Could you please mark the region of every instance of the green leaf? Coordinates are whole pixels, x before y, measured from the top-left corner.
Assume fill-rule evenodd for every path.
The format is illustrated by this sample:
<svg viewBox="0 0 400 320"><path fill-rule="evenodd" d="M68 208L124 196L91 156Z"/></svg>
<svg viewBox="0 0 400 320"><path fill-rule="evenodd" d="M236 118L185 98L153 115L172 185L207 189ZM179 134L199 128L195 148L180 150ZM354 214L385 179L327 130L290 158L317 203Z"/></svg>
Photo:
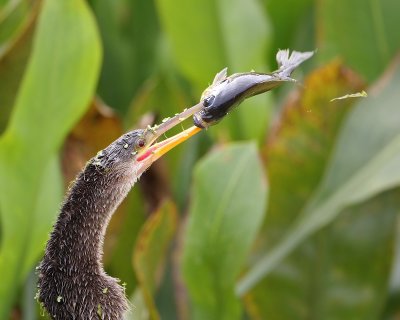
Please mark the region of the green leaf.
<svg viewBox="0 0 400 320"><path fill-rule="evenodd" d="M150 319L160 319L154 303L153 296L160 280L162 267L177 225L177 215L174 206L170 203L166 203L155 213L149 218L143 226L137 240L133 257L133 263L143 297L150 315Z"/></svg>
<svg viewBox="0 0 400 320"><path fill-rule="evenodd" d="M0 9L0 60L13 45L19 36L24 32L27 27L31 22L37 11L33 4L35 3L26 0L22 0L18 1L13 1L13 3L10 1L9 5L2 11Z"/></svg>
<svg viewBox="0 0 400 320"><path fill-rule="evenodd" d="M111 242L114 246L105 257L105 268L107 272L117 278L121 279L121 281L127 283L126 294L129 295L134 291L137 284L137 280L131 264L127 262L127 257L131 256L134 249L136 239L146 218L146 214L144 210L145 206L144 202L140 193L140 186L136 184L128 195L126 200L121 205L113 216L106 235L106 244ZM119 225L118 228L117 233L110 235L113 224Z"/></svg>
<svg viewBox="0 0 400 320"><path fill-rule="evenodd" d="M362 82L354 73L337 60L314 71L304 81L304 85L294 99L290 99L284 106L263 150L267 161L270 185L270 197L268 213L258 244L257 252L269 252L286 231L319 183L322 176L342 121L356 100L348 100L331 103L331 99L349 91L359 91L362 87ZM319 269L314 268L328 253L323 255L319 245L321 236L316 236L291 255L288 263L282 264L246 296L246 307L254 319L268 318L269 313L286 320L290 316L296 318L306 313L313 313L317 307L317 299L308 299L306 297L317 295L316 288L324 287L324 282L311 273L317 274ZM323 263L320 269L330 263L334 265L336 258L329 256L328 262ZM321 231L325 243L331 239ZM298 166L302 170L292 170ZM276 312L280 307L282 312Z"/></svg>
<svg viewBox="0 0 400 320"><path fill-rule="evenodd" d="M397 60L396 66L392 67L389 74L384 78L386 86L380 86L368 91L375 93L368 98L363 99L349 115L340 133L331 159L323 180L317 191L305 207L301 215L290 229L286 237L264 256L253 267L240 282L237 288L239 294L245 293L256 284L301 243L308 237L334 220L346 207L366 200L384 191L400 184L400 118L393 115L398 113L398 101L400 97L397 84L400 79L400 68Z"/></svg>
<svg viewBox="0 0 400 320"><path fill-rule="evenodd" d="M196 165L194 177L193 201L191 207L184 243L183 262L183 274L193 305L194 319L227 319L231 320L240 319L241 311L240 303L234 293L234 284L246 258L251 245L262 222L267 198L267 191L261 162L254 144L235 144L223 148L209 155Z"/></svg>
<svg viewBox="0 0 400 320"><path fill-rule="evenodd" d="M44 240L53 219L54 209L50 201L44 211L35 211L36 205L40 199L40 188L46 169L53 158L69 130L82 114L88 105L94 91L100 64L101 50L95 22L85 3L79 0L48 1L44 1L35 37L33 50L13 111L8 127L0 142L0 207L2 223L2 245L0 253L0 272L2 279L0 286L0 318L6 318L18 286L37 258L44 245Z"/></svg>
<svg viewBox="0 0 400 320"><path fill-rule="evenodd" d="M26 67L32 45L33 31L33 27L31 26L24 31L13 45L4 56L0 58L0 104L1 108L0 119L0 134L2 134L5 129L11 113L22 77Z"/></svg>
<svg viewBox="0 0 400 320"><path fill-rule="evenodd" d="M188 2L183 0L157 0L158 10L174 54L175 62L196 89L196 97L212 82L214 75L225 67L229 68L230 73L250 71L252 69L262 72L268 71L265 65L264 58L269 37L269 30L266 18L257 1L253 0L220 0L216 1L212 0ZM268 122L269 112L265 96L253 98L236 110L219 125L218 135L239 138L254 138L262 140Z"/></svg>
<svg viewBox="0 0 400 320"><path fill-rule="evenodd" d="M398 12L400 12L400 2L388 0L381 1L377 0L356 0L343 2L332 0L323 0L318 4L317 19L317 27L320 31L317 45L322 59L330 59L337 56L344 58L345 62L370 81L376 79L386 67L395 54L400 48L400 38L397 30L398 22Z"/></svg>
<svg viewBox="0 0 400 320"><path fill-rule="evenodd" d="M273 30L273 48L288 48L292 47L294 41L299 31L302 22L307 15L312 9L313 0L264 0L265 6L271 20L271 27ZM309 47L304 47L300 48L296 47L296 50L301 50L308 51L314 49ZM310 40L313 38L308 35L308 39ZM275 54L273 58L275 59Z"/></svg>
<svg viewBox="0 0 400 320"><path fill-rule="evenodd" d="M351 107L355 104L356 100L348 100L331 103L330 100L349 91L358 91L364 86L359 77L337 60L335 60L323 67L317 69L306 77L304 81L304 87L298 91L296 98L290 100L285 104L268 137L268 141L263 150L269 174L271 199L269 203L268 214L264 222L263 237L264 242L269 246L263 250L268 251L285 232L317 187L321 180L341 124ZM292 170L299 166L302 170Z"/></svg>
<svg viewBox="0 0 400 320"><path fill-rule="evenodd" d="M61 202L64 190L63 185L63 180L61 173L58 155L53 155L43 172L42 179L39 186L39 193L37 194L36 203L34 210L33 218L30 222L29 228L31 229L29 237L31 238L25 249L26 250L22 272L23 278L32 267L32 262L36 261L38 254L43 247L48 238L49 231L55 221L57 212Z"/></svg>
<svg viewBox="0 0 400 320"><path fill-rule="evenodd" d="M132 99L138 89L156 67L156 51L159 40L159 26L153 1L133 0L128 1L124 0L114 0L112 1L93 1L93 8L98 20L104 47L104 61L102 68L99 84L98 91L103 100L123 114L127 112Z"/></svg>
<svg viewBox="0 0 400 320"><path fill-rule="evenodd" d="M132 309L126 312L123 319L126 320L148 320L149 318L149 311L146 304L144 300L143 294L140 289L141 288L137 288L130 298L130 302L133 307L134 305L133 311Z"/></svg>
<svg viewBox="0 0 400 320"><path fill-rule="evenodd" d="M360 205L351 207L342 212L340 217L327 227L318 232L309 240L305 242L245 297L252 319L267 319L271 314L275 320L306 319L380 319L381 310L386 298L387 288L393 256L393 243L400 198L398 190L382 194Z"/></svg>

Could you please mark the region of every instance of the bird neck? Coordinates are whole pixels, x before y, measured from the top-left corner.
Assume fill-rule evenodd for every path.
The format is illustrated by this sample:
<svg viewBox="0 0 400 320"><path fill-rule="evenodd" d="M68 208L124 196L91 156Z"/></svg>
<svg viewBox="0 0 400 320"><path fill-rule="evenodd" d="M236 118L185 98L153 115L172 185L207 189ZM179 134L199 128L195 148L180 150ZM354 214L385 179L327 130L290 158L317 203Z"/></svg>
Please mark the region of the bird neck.
<svg viewBox="0 0 400 320"><path fill-rule="evenodd" d="M107 226L111 217L115 210L128 193L132 186L129 182L126 176L120 176L116 173L110 172L111 169L100 167L90 162L77 178L70 189L62 206L60 213L49 241L45 256L50 254L52 261L56 261L60 268L68 268L72 266L77 269L81 268L85 270L102 271L102 265L101 261L103 250L103 242ZM81 270L75 270L77 273Z"/></svg>
<svg viewBox="0 0 400 320"><path fill-rule="evenodd" d="M142 171L140 166L133 162L120 161L121 153L126 151L117 140L91 160L75 180L68 192L46 247L45 254L38 268L38 299L52 319L122 319L123 314L128 308L128 303L123 288L118 284L118 280L107 275L103 269L102 263L103 243L105 232L110 219L115 210L127 194Z"/></svg>

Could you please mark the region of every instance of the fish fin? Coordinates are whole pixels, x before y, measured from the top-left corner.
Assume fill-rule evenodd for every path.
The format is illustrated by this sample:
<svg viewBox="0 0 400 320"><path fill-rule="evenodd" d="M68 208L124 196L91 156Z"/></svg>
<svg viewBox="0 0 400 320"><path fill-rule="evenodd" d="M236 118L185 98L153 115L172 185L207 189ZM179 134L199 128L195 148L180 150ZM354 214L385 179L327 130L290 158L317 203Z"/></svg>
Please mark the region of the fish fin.
<svg viewBox="0 0 400 320"><path fill-rule="evenodd" d="M279 68L276 72L282 77L289 77L294 70L302 63L306 60L310 58L314 55L314 51L304 52L293 51L290 55L288 49L284 50L279 50L276 56L276 59L278 63Z"/></svg>
<svg viewBox="0 0 400 320"><path fill-rule="evenodd" d="M227 77L227 67L226 67L223 69L219 72L218 72L214 78L212 85L213 83L213 85L222 81L226 79Z"/></svg>

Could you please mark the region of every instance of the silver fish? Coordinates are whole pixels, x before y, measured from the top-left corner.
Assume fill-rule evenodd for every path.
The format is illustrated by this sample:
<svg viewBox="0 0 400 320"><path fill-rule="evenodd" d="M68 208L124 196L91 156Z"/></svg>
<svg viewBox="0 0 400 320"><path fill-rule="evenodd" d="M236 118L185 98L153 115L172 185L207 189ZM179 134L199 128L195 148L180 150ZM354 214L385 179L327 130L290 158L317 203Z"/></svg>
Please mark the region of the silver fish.
<svg viewBox="0 0 400 320"><path fill-rule="evenodd" d="M278 63L279 69L269 74L255 72L237 73L227 76L227 68L225 68L216 75L212 84L203 93L200 101L203 101L203 108L198 112L193 115L194 124L200 128L206 128L216 124L234 108L239 105L242 101L252 96L260 94L268 91L279 86L285 82L295 82L295 79L290 78L291 73L303 62L313 56L314 51L308 52L301 52L293 51L289 56L289 50L279 50L276 57Z"/></svg>

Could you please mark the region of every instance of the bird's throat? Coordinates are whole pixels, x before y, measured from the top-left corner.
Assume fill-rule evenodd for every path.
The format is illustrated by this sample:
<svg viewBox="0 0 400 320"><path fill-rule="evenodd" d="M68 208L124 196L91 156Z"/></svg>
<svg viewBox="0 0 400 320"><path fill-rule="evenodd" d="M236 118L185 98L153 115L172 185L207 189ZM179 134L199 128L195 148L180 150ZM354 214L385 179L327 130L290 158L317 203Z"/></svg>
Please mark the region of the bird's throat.
<svg viewBox="0 0 400 320"><path fill-rule="evenodd" d="M128 181L119 181L127 177L118 177L117 173L113 174L90 163L78 177L70 189L64 202L47 247L46 254L51 256L53 262L66 266L67 265L83 266L83 268L97 268L101 267L102 246L106 229L110 219L115 210L129 191L131 187Z"/></svg>
<svg viewBox="0 0 400 320"><path fill-rule="evenodd" d="M136 178L125 174L114 172L109 168L105 168L91 161L77 178L71 187L65 199L47 245L44 257L39 267L39 298L50 315L58 315L53 319L92 319L88 315L94 313L94 317L99 304L104 313L110 315L110 319L119 319L128 306L122 288L117 284L117 280L110 277L104 272L101 260L102 256L104 235L110 219L115 210L130 190ZM78 300L82 296L90 297L83 301Z"/></svg>

